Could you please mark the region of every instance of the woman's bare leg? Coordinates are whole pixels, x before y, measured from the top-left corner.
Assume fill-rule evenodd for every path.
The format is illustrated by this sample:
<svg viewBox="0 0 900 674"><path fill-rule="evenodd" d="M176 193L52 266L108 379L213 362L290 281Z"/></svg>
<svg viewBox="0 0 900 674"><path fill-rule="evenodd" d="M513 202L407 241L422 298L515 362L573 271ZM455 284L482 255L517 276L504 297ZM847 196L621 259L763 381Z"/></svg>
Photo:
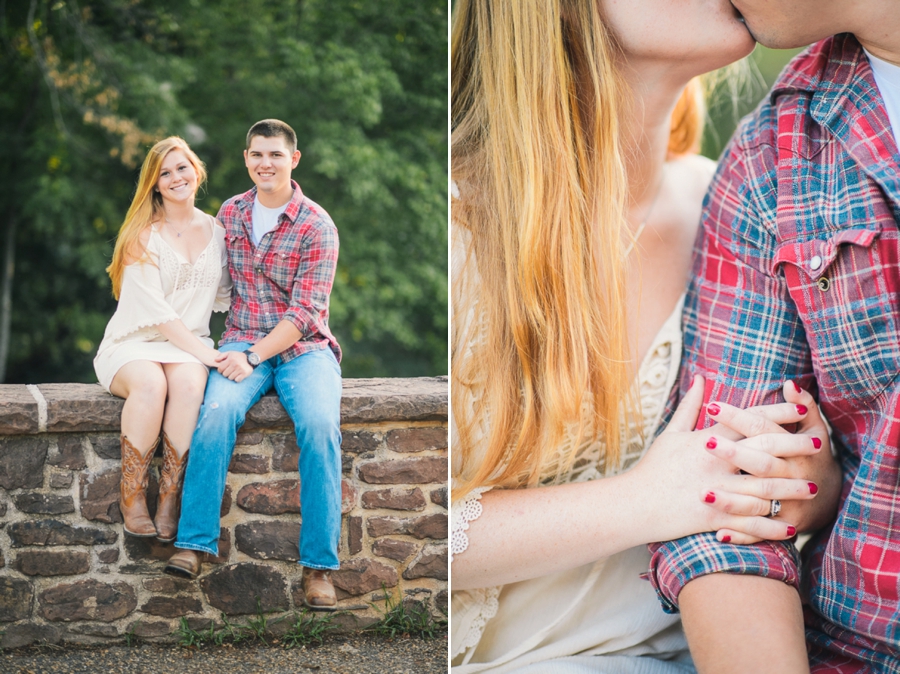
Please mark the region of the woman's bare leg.
<svg viewBox="0 0 900 674"><path fill-rule="evenodd" d="M162 424L167 392L167 384L162 365L154 361L131 361L120 368L111 383L110 390L114 395L125 399L121 420L121 433L143 454L156 446Z"/></svg>
<svg viewBox="0 0 900 674"><path fill-rule="evenodd" d="M188 450L196 426L200 408L203 400L208 373L208 368L198 363L167 363L162 366L167 380L168 400L165 409L162 426L164 432L180 457Z"/></svg>

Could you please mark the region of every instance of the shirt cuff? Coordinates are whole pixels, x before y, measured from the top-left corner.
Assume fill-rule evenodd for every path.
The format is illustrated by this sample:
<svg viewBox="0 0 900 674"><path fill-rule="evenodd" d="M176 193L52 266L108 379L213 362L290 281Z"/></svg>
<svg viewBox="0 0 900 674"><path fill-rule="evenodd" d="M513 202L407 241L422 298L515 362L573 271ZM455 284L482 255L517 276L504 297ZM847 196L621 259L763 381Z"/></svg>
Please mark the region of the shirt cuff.
<svg viewBox="0 0 900 674"><path fill-rule="evenodd" d="M685 585L691 580L710 573L729 573L755 575L782 581L799 589L799 554L793 543L769 541L744 546L722 543L716 540L714 533L704 533L675 540L650 545L651 558L649 578L666 613L678 613L678 596Z"/></svg>
<svg viewBox="0 0 900 674"><path fill-rule="evenodd" d="M301 335L300 340L304 339L315 332L315 321L311 319L309 312L303 309L292 306L283 314L282 319L290 322L300 331Z"/></svg>

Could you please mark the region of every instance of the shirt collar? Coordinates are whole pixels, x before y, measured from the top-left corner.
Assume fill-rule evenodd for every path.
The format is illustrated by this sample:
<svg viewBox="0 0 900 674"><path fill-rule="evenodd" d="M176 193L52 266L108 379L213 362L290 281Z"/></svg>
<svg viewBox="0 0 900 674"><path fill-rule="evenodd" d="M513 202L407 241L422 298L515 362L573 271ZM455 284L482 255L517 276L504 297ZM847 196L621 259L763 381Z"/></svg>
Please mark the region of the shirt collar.
<svg viewBox="0 0 900 674"><path fill-rule="evenodd" d="M300 213L304 198L302 190L298 183L292 179L291 184L293 188L293 195L286 207L284 213L292 224L296 222ZM239 197L237 201L239 206L243 212L252 212L253 204L259 189L255 186Z"/></svg>

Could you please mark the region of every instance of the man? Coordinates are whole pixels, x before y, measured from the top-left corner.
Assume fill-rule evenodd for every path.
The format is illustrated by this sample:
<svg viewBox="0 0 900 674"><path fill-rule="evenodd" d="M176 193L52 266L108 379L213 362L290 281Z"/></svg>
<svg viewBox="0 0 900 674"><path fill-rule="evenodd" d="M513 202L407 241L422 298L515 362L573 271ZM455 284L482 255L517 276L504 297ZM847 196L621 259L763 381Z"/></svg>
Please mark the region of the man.
<svg viewBox="0 0 900 674"><path fill-rule="evenodd" d="M818 391L819 403L833 427L832 438L845 476L838 519L804 546L802 580L790 544L770 543L741 547L719 542L710 533L654 546L651 577L667 610L681 609L694 660L700 673L807 671L803 626L812 672L900 672L900 314L900 153L900 8L894 0L734 0L751 33L764 45L785 48L822 40L792 61L756 112L743 122L722 159L705 208L685 317L685 357L681 389L685 391L693 373L708 376L707 399L742 406L776 402L781 383L791 378L806 390ZM713 643L709 635L728 633Z"/></svg>
<svg viewBox="0 0 900 674"><path fill-rule="evenodd" d="M200 571L201 553L217 554L220 507L237 432L244 422L247 411L273 386L294 424L300 455L299 461L302 525L299 546L306 606L316 610L335 610L336 598L329 571L340 567L337 555L341 519L340 450L341 351L328 326L328 306L338 254L338 233L326 211L305 196L290 174L300 160L295 132L284 122L269 119L258 122L248 131L244 156L248 172L256 187L225 202L217 215L226 230L229 271L234 283L232 302L221 344L218 371L211 371L187 466L176 547L181 549L169 561L165 572L194 579Z"/></svg>

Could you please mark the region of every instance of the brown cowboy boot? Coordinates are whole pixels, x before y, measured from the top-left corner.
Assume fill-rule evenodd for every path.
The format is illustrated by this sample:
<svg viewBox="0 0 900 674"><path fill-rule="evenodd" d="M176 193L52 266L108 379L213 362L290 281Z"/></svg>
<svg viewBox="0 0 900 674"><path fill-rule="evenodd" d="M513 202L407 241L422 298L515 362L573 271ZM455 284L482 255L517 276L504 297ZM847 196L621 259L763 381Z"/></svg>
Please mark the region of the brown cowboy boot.
<svg viewBox="0 0 900 674"><path fill-rule="evenodd" d="M147 450L144 457L123 434L121 438L122 474L120 485L120 508L124 521L123 528L127 534L138 537L153 537L158 534L149 515L146 503L146 493L149 480L149 469L153 456L155 446Z"/></svg>
<svg viewBox="0 0 900 674"><path fill-rule="evenodd" d="M200 572L202 561L201 553L193 550L182 549L173 554L164 569L164 573L182 578L195 579Z"/></svg>
<svg viewBox="0 0 900 674"><path fill-rule="evenodd" d="M330 576L330 571L304 567L302 574L302 586L304 593L304 605L315 611L334 611L337 607L336 594Z"/></svg>
<svg viewBox="0 0 900 674"><path fill-rule="evenodd" d="M178 520L180 509L180 496L187 459L188 451L179 459L176 450L164 432L163 437L164 446L163 455L163 463L159 486L159 497L155 522L158 540L164 542L171 542L176 538Z"/></svg>

